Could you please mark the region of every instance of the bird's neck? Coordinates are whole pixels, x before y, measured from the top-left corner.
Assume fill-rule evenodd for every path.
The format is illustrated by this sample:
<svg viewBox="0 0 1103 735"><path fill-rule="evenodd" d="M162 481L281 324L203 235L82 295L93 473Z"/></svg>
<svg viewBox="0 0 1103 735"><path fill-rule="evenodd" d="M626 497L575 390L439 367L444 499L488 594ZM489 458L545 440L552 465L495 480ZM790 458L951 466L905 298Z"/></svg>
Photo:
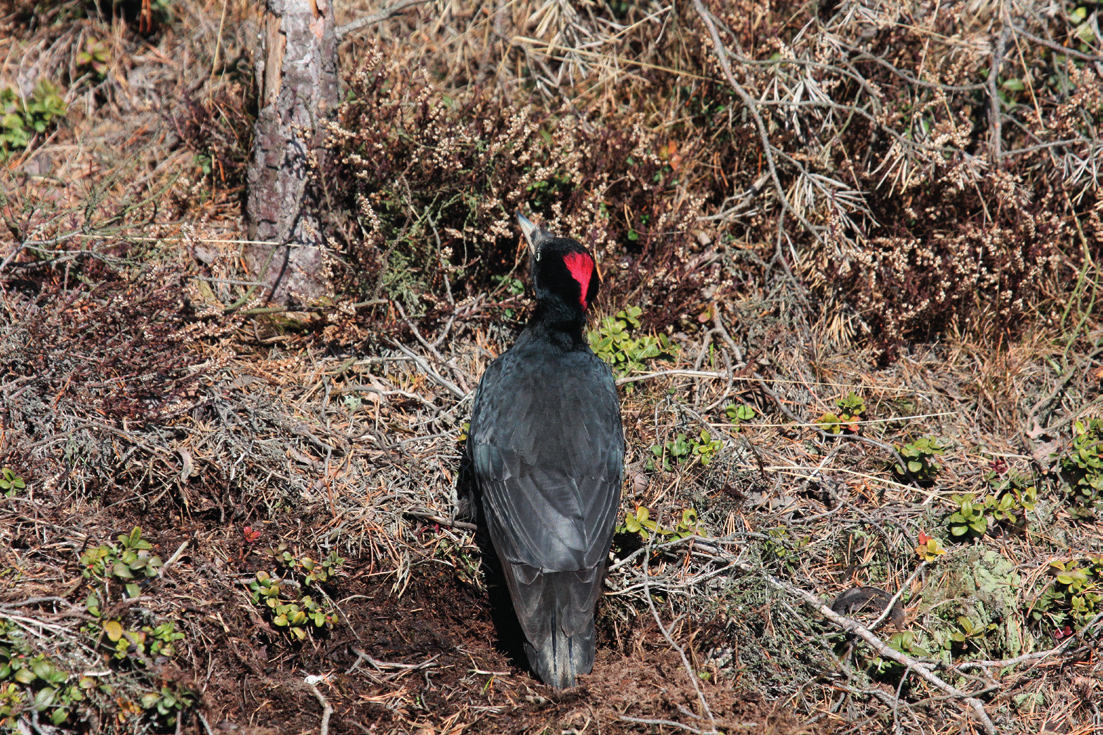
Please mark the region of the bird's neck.
<svg viewBox="0 0 1103 735"><path fill-rule="evenodd" d="M538 303L532 319L525 330L532 338L553 343L564 349L572 349L587 345L583 333L585 322L585 313L577 309L553 308L546 304Z"/></svg>

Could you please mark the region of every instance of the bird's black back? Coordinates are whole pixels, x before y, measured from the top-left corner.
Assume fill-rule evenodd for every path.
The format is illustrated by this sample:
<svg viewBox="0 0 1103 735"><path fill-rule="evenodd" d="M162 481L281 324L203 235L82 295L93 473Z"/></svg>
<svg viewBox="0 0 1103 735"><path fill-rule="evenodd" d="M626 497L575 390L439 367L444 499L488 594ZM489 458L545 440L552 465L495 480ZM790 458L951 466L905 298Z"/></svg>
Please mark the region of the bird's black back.
<svg viewBox="0 0 1103 735"><path fill-rule="evenodd" d="M552 351L525 333L514 347L489 365L476 393L468 444L495 548L504 559L546 571L574 571L591 568L605 558L611 540L623 469L624 445L618 401L610 369L586 347Z"/></svg>

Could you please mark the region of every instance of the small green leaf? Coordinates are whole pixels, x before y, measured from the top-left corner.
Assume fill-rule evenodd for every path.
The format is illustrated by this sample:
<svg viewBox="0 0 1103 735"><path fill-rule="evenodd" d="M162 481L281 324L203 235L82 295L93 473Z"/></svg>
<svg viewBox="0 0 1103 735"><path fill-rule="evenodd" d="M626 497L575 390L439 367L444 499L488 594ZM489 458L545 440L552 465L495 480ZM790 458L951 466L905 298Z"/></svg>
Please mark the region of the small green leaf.
<svg viewBox="0 0 1103 735"><path fill-rule="evenodd" d="M116 620L108 620L103 623L103 629L107 636L112 642L116 642L120 640L123 634L123 628L120 622Z"/></svg>
<svg viewBox="0 0 1103 735"><path fill-rule="evenodd" d="M33 705L34 711L41 711L49 707L53 704L57 690L51 687L40 689L35 695Z"/></svg>

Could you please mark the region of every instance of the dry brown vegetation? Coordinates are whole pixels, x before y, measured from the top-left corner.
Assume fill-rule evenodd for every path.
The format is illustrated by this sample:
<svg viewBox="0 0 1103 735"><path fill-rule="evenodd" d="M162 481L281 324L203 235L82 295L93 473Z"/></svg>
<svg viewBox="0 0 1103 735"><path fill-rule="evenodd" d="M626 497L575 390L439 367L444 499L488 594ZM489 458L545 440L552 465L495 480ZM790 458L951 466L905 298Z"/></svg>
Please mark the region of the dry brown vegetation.
<svg viewBox="0 0 1103 735"><path fill-rule="evenodd" d="M61 731L438 732L1092 732L1102 729L1103 539L1094 503L1103 500L1099 416L1102 70L1097 4L830 2L425 2L347 36L340 61L348 95L332 121L329 158L316 173L325 195L333 298L292 314L251 295L241 259L245 170L251 146L253 3L0 3L0 137L0 216L0 565L0 731ZM529 308L513 212L519 209L594 248L605 279L592 328L608 338L621 310L640 309L615 343L629 451L621 532L600 612L596 671L572 692L550 692L526 672L494 560L470 520L461 446L471 393L486 363L510 344ZM328 623L297 636L252 597L262 570L284 579L283 600L309 593ZM305 583L309 567L341 557L334 574ZM343 23L381 8L355 3L337 10ZM672 341L664 357L642 352L655 334Z"/></svg>

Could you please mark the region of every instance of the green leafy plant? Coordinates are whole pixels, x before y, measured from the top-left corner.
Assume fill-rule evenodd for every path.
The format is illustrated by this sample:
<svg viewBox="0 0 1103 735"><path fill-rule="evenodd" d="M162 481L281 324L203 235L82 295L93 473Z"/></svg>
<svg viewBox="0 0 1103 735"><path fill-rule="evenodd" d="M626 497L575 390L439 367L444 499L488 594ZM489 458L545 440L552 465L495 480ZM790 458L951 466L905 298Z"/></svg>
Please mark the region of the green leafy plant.
<svg viewBox="0 0 1103 735"><path fill-rule="evenodd" d="M722 448L722 442L718 439L713 439L710 433L706 430L702 430L698 438L693 441L692 454L698 458L702 465L707 466Z"/></svg>
<svg viewBox="0 0 1103 735"><path fill-rule="evenodd" d="M1063 488L1070 501L1069 514L1077 518L1089 518L1095 516L1095 508L1103 502L1103 419L1091 419L1086 423L1079 421L1075 422L1071 451L1059 459L1058 468Z"/></svg>
<svg viewBox="0 0 1103 735"><path fill-rule="evenodd" d="M645 541L649 540L651 535L658 532L659 527L657 522L650 519L650 510L646 507L638 505L635 511L627 511L625 517L625 522L615 529L616 533L638 534Z"/></svg>
<svg viewBox="0 0 1103 735"><path fill-rule="evenodd" d="M0 728L4 731L14 730L17 722L17 715L24 710L26 696L16 682L2 682L0 686Z"/></svg>
<svg viewBox="0 0 1103 735"><path fill-rule="evenodd" d="M498 284L498 288L504 288L508 298L516 298L522 296L525 290L524 284L522 280L510 275L492 275L490 280ZM507 319L513 319L516 311L512 308L507 308L502 312Z"/></svg>
<svg viewBox="0 0 1103 735"><path fill-rule="evenodd" d="M151 718L168 726L175 725L179 714L191 708L195 703L195 695L188 689L181 687L171 687L166 685L155 691L148 692L140 697L140 704L151 716Z"/></svg>
<svg viewBox="0 0 1103 735"><path fill-rule="evenodd" d="M839 434L845 431L852 433L859 433L860 429L859 423L862 419L866 409L863 399L852 391L844 398L835 400L838 408L838 413L825 413L815 421L823 431L834 434Z"/></svg>
<svg viewBox="0 0 1103 735"><path fill-rule="evenodd" d="M752 406L745 404L737 405L733 403L725 407L725 413L731 421L738 423L752 420L756 415L756 411Z"/></svg>
<svg viewBox="0 0 1103 735"><path fill-rule="evenodd" d="M477 548L470 540L457 542L448 535L439 533L440 526L435 524L425 526L422 533L435 535L432 558L454 568L458 579L466 584L479 589L485 589L485 583L481 566L481 557L477 552Z"/></svg>
<svg viewBox="0 0 1103 735"><path fill-rule="evenodd" d="M991 471L987 476L994 489L993 493L980 500L976 500L973 494L955 495L950 498L959 507L947 520L953 537L973 538L983 536L997 526L1012 527L1021 527L1025 525L1026 511L1034 509L1037 497L1037 487L1021 475L1013 475L1001 480Z"/></svg>
<svg viewBox="0 0 1103 735"><path fill-rule="evenodd" d="M653 470L659 467L666 471L671 471L671 463L691 456L692 446L684 433L679 433L671 440L661 445L653 445L650 449L653 456L646 464L647 470Z"/></svg>
<svg viewBox="0 0 1103 735"><path fill-rule="evenodd" d="M275 551L270 552L283 567L299 575L304 585L308 586L330 580L343 564L345 560L337 555L335 551L331 552L326 558L318 562L307 556L297 557L288 550L288 546L285 542L281 542Z"/></svg>
<svg viewBox="0 0 1103 735"><path fill-rule="evenodd" d="M650 519L650 510L644 506L637 506L635 510L626 512L624 522L615 529L616 534L637 534L645 543L654 535L661 540L669 540L687 538L691 536L706 536L705 532L700 526L696 510L691 508L682 510L678 522L673 528L663 527L657 521Z"/></svg>
<svg viewBox="0 0 1103 735"><path fill-rule="evenodd" d="M892 470L899 480L906 480L910 477L921 483L932 483L940 468L934 460L935 456L943 454L947 448L934 437L921 437L913 442L896 448L906 467L898 463L894 464Z"/></svg>
<svg viewBox="0 0 1103 735"><path fill-rule="evenodd" d="M984 503L975 503L973 494L951 496L951 501L957 504L958 508L950 517L948 522L951 534L956 537L975 537L982 536L986 533L988 526L988 520Z"/></svg>
<svg viewBox="0 0 1103 735"><path fill-rule="evenodd" d="M83 678L77 683L70 683L73 676L62 668L50 657L41 653L36 654L26 642L19 627L0 617L0 731L14 731L23 714L35 712L45 714L53 725L59 726L69 721L75 704L85 699L82 690L87 688L88 680Z"/></svg>
<svg viewBox="0 0 1103 735"><path fill-rule="evenodd" d="M104 600L109 598L101 598L101 591L92 590L85 599L85 610L95 621L85 626L85 632L96 641L103 651L109 652L114 660L127 663L136 668L148 665L151 657L172 658L176 656L176 642L184 638L184 634L176 630L174 622L170 620L154 625L145 625L133 628L128 627L120 617L104 617Z"/></svg>
<svg viewBox="0 0 1103 735"><path fill-rule="evenodd" d="M150 657L174 658L176 653L176 642L184 638L184 634L176 630L174 621L167 621L155 626L146 625L136 629L128 629L120 619L108 618L99 620L97 637L102 647L110 652L116 661L129 661L135 666L147 664ZM101 604L97 595L93 591L86 600L86 608L93 617L101 618ZM90 625L89 632L96 635L96 625Z"/></svg>
<svg viewBox="0 0 1103 735"><path fill-rule="evenodd" d="M950 638L952 648L956 649L957 654L963 653L970 649L982 649L981 643L987 636L998 628L996 622L978 625L965 616L958 616L956 621L958 628L952 632Z"/></svg>
<svg viewBox="0 0 1103 735"><path fill-rule="evenodd" d="M702 430L697 437L688 437L683 433L679 433L671 440L661 445L653 445L650 449L653 457L649 459L646 465L647 469L653 470L659 467L668 472L672 469L672 462L676 463L682 460L696 458L703 465L707 466L722 448L723 444L719 439L714 439L707 430Z"/></svg>
<svg viewBox="0 0 1103 735"><path fill-rule="evenodd" d="M790 527L784 526L778 526L767 530L768 538L762 539L761 549L763 561L777 562L785 569L791 572L796 572L794 562L800 563L800 550L809 546L813 540L809 534L795 539Z"/></svg>
<svg viewBox="0 0 1103 735"><path fill-rule="evenodd" d="M90 620L80 629L111 662L112 676L125 677L129 686L145 690L137 702L125 699L118 700L121 711L136 715L143 713L149 722L159 727L174 725L181 712L195 705L195 694L174 682L166 682L155 664L175 658L178 644L185 637L172 620L136 624L125 611L133 608L119 604L142 594L137 579L156 577L163 565L160 558L152 553L152 544L142 537L142 529L136 525L130 533L117 536L117 543L103 544L85 551L80 558L83 576L94 583L86 598L84 607ZM115 685L85 677L78 682L77 691L96 688L109 695L116 691ZM107 612L112 610L124 610L121 614Z"/></svg>
<svg viewBox="0 0 1103 735"><path fill-rule="evenodd" d="M301 641L307 637L311 623L315 629L329 628L336 620L335 611L327 603L318 603L309 595L297 595L293 585L289 585L282 579L260 570L249 585L254 603L264 606L269 610L272 623L278 628L283 629L292 640Z"/></svg>
<svg viewBox="0 0 1103 735"><path fill-rule="evenodd" d="M915 548L916 553L924 562L933 562L940 556L945 554L946 552L938 538L930 536L921 531L918 537L918 544Z"/></svg>
<svg viewBox="0 0 1103 735"><path fill-rule="evenodd" d="M332 580L339 572L344 560L333 551L319 563L308 556L299 557L289 551L286 543L281 543L277 549L269 551L279 568L285 572L282 578L276 572L258 571L248 584L253 602L267 610L272 623L294 641L305 641L309 631L318 631L330 628L337 619L336 609L326 600L316 600L313 596L301 593L304 588L321 585Z"/></svg>
<svg viewBox="0 0 1103 735"><path fill-rule="evenodd" d="M103 544L82 554L80 561L83 577L102 580L106 585L110 580L123 583L129 597L134 598L140 596L140 585L132 580L156 577L163 563L160 557L151 553L152 545L146 540L142 538L140 526L135 526L130 534L123 534L117 537L118 544Z"/></svg>
<svg viewBox="0 0 1103 735"><path fill-rule="evenodd" d="M682 509L679 520L674 529L674 535L680 538L687 538L694 535L705 536L706 534L700 526L698 515L696 509Z"/></svg>
<svg viewBox="0 0 1103 735"><path fill-rule="evenodd" d="M149 642L149 650L152 655L168 658L173 658L176 653L175 642L184 639L184 633L175 630L175 623L171 620L153 627L143 626L142 631L147 634Z"/></svg>
<svg viewBox="0 0 1103 735"><path fill-rule="evenodd" d="M1049 570L1054 580L1031 608L1031 616L1034 621L1045 624L1053 630L1056 637L1060 638L1072 633L1071 627L1080 627L1103 609L1103 557L1086 560L1051 561Z"/></svg>
<svg viewBox="0 0 1103 735"><path fill-rule="evenodd" d="M110 46L106 41L90 36L85 39L84 48L75 56L78 69L91 73L98 79L104 79L112 56Z"/></svg>
<svg viewBox="0 0 1103 735"><path fill-rule="evenodd" d="M0 89L0 162L5 161L13 153L30 145L35 136L44 134L55 125L66 114L67 106L57 87L48 81L43 80L39 82L29 97L24 98L11 88Z"/></svg>
<svg viewBox="0 0 1103 735"><path fill-rule="evenodd" d="M891 649L913 658L923 658L929 655L928 651L920 645L915 633L911 631L899 631L890 636L886 642ZM905 670L904 666L892 659L873 656L869 670L870 675L880 680L898 680Z"/></svg>
<svg viewBox="0 0 1103 735"><path fill-rule="evenodd" d="M930 653L919 645L914 633L910 631L902 631L896 633L889 638L887 642L890 648L906 655L914 657L925 657Z"/></svg>
<svg viewBox="0 0 1103 735"><path fill-rule="evenodd" d="M591 349L602 359L611 365L617 374L628 375L644 368L644 361L659 358L672 358L677 354L678 348L665 334L634 337L632 333L640 327L639 317L642 313L642 308L633 306L619 312L613 317L606 317L597 328L589 332L588 338Z"/></svg>
<svg viewBox="0 0 1103 735"><path fill-rule="evenodd" d="M26 488L26 484L22 477L17 476L11 469L4 467L0 469L0 492L9 497L13 497L20 491Z"/></svg>
<svg viewBox="0 0 1103 735"><path fill-rule="evenodd" d="M491 280L497 283L499 287L504 288L507 294L512 297L523 296L525 288L522 280L513 276L507 275L501 275L499 276L491 276Z"/></svg>
<svg viewBox="0 0 1103 735"><path fill-rule="evenodd" d="M1006 462L998 458L990 463L984 478L992 490L992 496L986 500L986 505L991 509L996 520L1011 525L1022 525L1025 521L1025 511L1034 510L1038 493L1038 486L1033 476L1008 470Z"/></svg>

